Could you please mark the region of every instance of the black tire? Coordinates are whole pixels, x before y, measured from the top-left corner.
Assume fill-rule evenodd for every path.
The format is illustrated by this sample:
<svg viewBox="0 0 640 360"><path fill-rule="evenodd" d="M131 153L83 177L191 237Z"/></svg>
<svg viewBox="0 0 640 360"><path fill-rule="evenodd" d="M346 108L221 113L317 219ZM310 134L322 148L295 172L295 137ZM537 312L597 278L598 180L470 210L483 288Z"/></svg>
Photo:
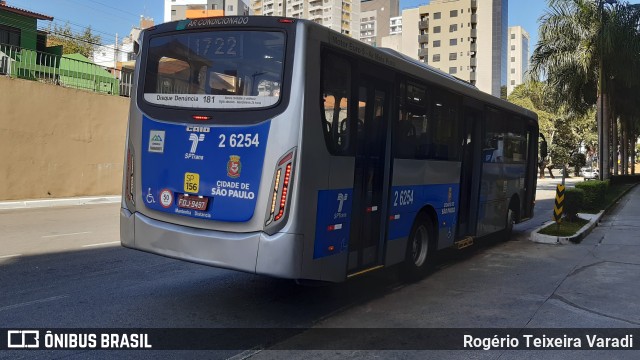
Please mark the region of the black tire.
<svg viewBox="0 0 640 360"><path fill-rule="evenodd" d="M503 241L509 241L513 232L513 228L516 220L516 211L511 207L510 207L507 212L506 221L506 226L502 236L503 237Z"/></svg>
<svg viewBox="0 0 640 360"><path fill-rule="evenodd" d="M424 276L429 270L433 268L433 263L435 248L435 233L433 224L430 218L425 213L420 213L416 218L408 239L407 248L403 272L403 275L410 280L417 280Z"/></svg>

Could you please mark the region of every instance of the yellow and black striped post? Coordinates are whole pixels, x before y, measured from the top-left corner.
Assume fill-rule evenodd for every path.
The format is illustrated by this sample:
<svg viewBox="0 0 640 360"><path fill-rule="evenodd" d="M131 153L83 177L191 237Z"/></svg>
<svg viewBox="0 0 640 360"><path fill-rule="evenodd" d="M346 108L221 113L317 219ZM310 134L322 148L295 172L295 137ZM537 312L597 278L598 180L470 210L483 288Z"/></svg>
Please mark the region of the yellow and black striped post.
<svg viewBox="0 0 640 360"><path fill-rule="evenodd" d="M563 207L565 196L565 186L563 185L557 185L555 201L553 218L555 222L559 224L561 221L563 213Z"/></svg>

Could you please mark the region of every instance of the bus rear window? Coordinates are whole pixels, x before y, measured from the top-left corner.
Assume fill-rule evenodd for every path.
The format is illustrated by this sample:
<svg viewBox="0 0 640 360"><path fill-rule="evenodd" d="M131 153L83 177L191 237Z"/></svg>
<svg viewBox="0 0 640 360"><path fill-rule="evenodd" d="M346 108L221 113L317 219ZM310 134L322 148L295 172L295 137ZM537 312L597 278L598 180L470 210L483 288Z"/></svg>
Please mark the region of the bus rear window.
<svg viewBox="0 0 640 360"><path fill-rule="evenodd" d="M147 55L147 64L144 76L144 99L147 103L180 108L219 109L238 109L271 107L279 102L283 75L283 66L285 46L285 36L282 32L234 31L212 31L208 32L189 32L154 37L150 39Z"/></svg>

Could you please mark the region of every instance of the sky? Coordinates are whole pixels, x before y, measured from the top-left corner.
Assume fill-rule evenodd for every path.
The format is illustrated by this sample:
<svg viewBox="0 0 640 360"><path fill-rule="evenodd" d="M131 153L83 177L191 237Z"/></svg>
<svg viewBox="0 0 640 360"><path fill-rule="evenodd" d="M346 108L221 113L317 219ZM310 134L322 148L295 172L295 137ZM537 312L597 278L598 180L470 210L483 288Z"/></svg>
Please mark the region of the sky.
<svg viewBox="0 0 640 360"><path fill-rule="evenodd" d="M113 44L117 33L120 39L129 34L131 27L138 24L140 15L153 18L157 24L163 22L164 0L7 0L7 5L22 8L54 17L54 23L62 25L68 22L74 32L81 32L90 25L95 35L101 35L102 43ZM530 54L538 39L537 31L539 18L543 15L547 6L547 0L510 0L508 26L520 25L530 34ZM428 0L400 0L400 9L415 7L429 3ZM39 20L39 27L48 27L49 21ZM640 0L630 2L635 3Z"/></svg>

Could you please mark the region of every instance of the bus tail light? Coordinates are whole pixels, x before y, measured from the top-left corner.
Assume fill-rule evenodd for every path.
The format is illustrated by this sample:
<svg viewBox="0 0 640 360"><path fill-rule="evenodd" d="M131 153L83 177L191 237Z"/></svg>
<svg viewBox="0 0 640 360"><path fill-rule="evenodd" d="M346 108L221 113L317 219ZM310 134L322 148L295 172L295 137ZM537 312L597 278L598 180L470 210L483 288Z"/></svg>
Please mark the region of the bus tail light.
<svg viewBox="0 0 640 360"><path fill-rule="evenodd" d="M134 153L130 144L127 148L126 173L126 187L125 191L127 200L133 205L135 206L135 190L134 167Z"/></svg>
<svg viewBox="0 0 640 360"><path fill-rule="evenodd" d="M270 193L267 216L265 226L267 226L282 219L286 213L286 207L290 196L295 154L295 149L292 149L279 159L275 171L273 179L273 186Z"/></svg>

